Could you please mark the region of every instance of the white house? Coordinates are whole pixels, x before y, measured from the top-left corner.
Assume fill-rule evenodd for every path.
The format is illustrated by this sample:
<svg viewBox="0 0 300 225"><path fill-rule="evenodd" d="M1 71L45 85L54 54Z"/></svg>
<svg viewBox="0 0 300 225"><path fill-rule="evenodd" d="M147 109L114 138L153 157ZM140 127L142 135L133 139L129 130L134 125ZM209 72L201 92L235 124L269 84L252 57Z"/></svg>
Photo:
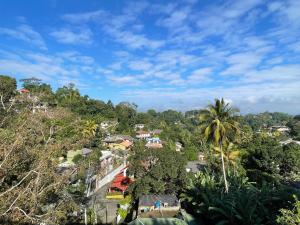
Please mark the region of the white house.
<svg viewBox="0 0 300 225"><path fill-rule="evenodd" d="M144 129L145 125L146 124L135 124L135 130L137 130L140 129L138 130Z"/></svg>
<svg viewBox="0 0 300 225"><path fill-rule="evenodd" d="M151 136L150 132L141 130L136 132L137 133L136 138L141 139L146 139L150 137L151 137Z"/></svg>

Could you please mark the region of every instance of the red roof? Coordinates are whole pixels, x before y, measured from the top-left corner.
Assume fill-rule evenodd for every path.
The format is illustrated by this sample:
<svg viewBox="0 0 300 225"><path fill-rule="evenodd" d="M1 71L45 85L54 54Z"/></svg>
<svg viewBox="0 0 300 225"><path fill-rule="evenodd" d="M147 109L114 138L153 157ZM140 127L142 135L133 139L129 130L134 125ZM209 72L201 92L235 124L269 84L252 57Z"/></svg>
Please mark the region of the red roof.
<svg viewBox="0 0 300 225"><path fill-rule="evenodd" d="M125 191L128 189L130 183L132 182L130 178L126 176L125 175L124 177L122 172L115 176L115 177L111 185L110 184L110 188L115 188L119 189L124 192Z"/></svg>
<svg viewBox="0 0 300 225"><path fill-rule="evenodd" d="M27 93L31 92L27 89L24 88L19 90L21 93Z"/></svg>

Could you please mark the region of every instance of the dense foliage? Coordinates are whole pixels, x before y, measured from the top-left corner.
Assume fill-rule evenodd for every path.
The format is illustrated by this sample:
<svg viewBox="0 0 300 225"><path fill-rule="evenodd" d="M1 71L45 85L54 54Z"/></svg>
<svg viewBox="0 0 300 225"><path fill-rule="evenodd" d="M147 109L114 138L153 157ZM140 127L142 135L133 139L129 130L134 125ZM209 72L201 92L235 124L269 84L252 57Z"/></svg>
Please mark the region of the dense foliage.
<svg viewBox="0 0 300 225"><path fill-rule="evenodd" d="M42 222L49 224L67 224L82 222L81 213L86 200L85 194L89 187L88 180L92 173L99 170L99 158L103 149L102 139L110 134L124 134L135 136L137 124L144 124L147 131L161 130L153 136L161 138L164 147L160 149L147 149L144 141L135 141L132 150L128 153L129 173L135 177L129 189L134 201L143 194L174 194L182 197L185 209L208 224L297 224L299 220L299 193L293 187L300 179L300 146L296 143L283 144L279 142L284 135L285 140L295 140L300 138L300 117L281 113L261 113L257 115L250 114L243 116L222 99L216 101L203 110L194 110L184 113L171 110L160 112L151 109L146 112L140 112L134 103L122 102L116 105L110 101L106 102L82 96L73 83L54 90L50 86L35 78L23 79L23 88L28 89L30 93L17 93L15 78L0 75L0 95L1 99L0 114L0 215L3 224L22 223L36 224ZM72 171L62 172L57 169L61 158L66 158L69 151L80 149L84 147L93 149L93 153L86 157L80 155L73 158L76 172ZM186 172L187 161L197 161L201 155L204 160L206 170L196 174ZM290 132L281 133L271 131L270 126L289 126ZM102 123L110 124L106 130L101 127ZM175 151L177 144L183 146L179 151ZM88 214L94 216L94 211L89 209Z"/></svg>

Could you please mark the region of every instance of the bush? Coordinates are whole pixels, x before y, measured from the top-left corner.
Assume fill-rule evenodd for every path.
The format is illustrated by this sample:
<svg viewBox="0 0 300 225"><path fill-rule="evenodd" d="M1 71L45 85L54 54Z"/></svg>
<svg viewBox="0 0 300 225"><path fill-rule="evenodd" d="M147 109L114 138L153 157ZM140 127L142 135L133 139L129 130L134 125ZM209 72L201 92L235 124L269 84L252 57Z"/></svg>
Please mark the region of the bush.
<svg viewBox="0 0 300 225"><path fill-rule="evenodd" d="M286 204L291 198L291 193L297 193L294 189L283 186L279 186L277 187L264 183L261 188L257 188L254 184L248 181L248 178L242 177L227 177L230 185L228 194L226 194L223 185L222 176L207 174L209 173L200 173L191 183L186 192L181 196L188 211L196 216L203 218L207 222L213 224L251 225L256 224L274 224L279 209L287 206Z"/></svg>
<svg viewBox="0 0 300 225"><path fill-rule="evenodd" d="M278 224L285 225L299 225L300 223L300 202L296 196L294 195L295 202L294 206L292 210L286 209L280 209L280 211L281 215L278 216L276 221L277 221Z"/></svg>

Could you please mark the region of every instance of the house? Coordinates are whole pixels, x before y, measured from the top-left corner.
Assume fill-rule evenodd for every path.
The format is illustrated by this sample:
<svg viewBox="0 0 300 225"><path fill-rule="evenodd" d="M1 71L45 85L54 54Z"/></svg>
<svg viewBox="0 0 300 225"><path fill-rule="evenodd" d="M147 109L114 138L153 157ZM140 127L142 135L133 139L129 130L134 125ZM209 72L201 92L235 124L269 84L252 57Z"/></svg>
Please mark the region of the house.
<svg viewBox="0 0 300 225"><path fill-rule="evenodd" d="M141 139L146 139L150 137L151 137L151 136L150 132L142 130L135 132L137 133L136 138Z"/></svg>
<svg viewBox="0 0 300 225"><path fill-rule="evenodd" d="M207 164L200 161L188 161L187 165L186 166L186 172L196 173L204 170L204 169L206 165Z"/></svg>
<svg viewBox="0 0 300 225"><path fill-rule="evenodd" d="M188 225L188 223L183 220L182 220L178 218L138 218L127 224L130 225Z"/></svg>
<svg viewBox="0 0 300 225"><path fill-rule="evenodd" d="M136 129L134 130L139 130L144 129L145 125L146 124L135 124L134 128Z"/></svg>
<svg viewBox="0 0 300 225"><path fill-rule="evenodd" d="M110 135L106 137L103 141L104 145L108 146L111 143L120 143L126 140L133 142L134 139L130 136L128 135L124 135L119 134L115 135Z"/></svg>
<svg viewBox="0 0 300 225"><path fill-rule="evenodd" d="M84 157L88 156L92 151L91 149L84 148L80 150L71 150L67 152L67 156L66 161L63 162L59 164L59 167L71 167L75 165L75 163L73 161L75 157L75 156L80 155Z"/></svg>
<svg viewBox="0 0 300 225"><path fill-rule="evenodd" d="M109 173L113 168L113 160L114 156L111 151L101 151L100 163L100 167L103 173L104 172L103 176L104 175L105 175Z"/></svg>
<svg viewBox="0 0 300 225"><path fill-rule="evenodd" d="M278 142L282 145L286 145L290 143L294 143L300 145L300 141L297 141L290 138L291 139L288 139L284 141L282 141Z"/></svg>
<svg viewBox="0 0 300 225"><path fill-rule="evenodd" d="M273 126L269 128L271 132L272 131L277 131L281 133L285 133L290 132L290 128L286 126L280 125L276 126Z"/></svg>
<svg viewBox="0 0 300 225"><path fill-rule="evenodd" d="M133 143L133 142L128 140L125 140L119 144L125 147L125 150L128 150L132 147Z"/></svg>
<svg viewBox="0 0 300 225"><path fill-rule="evenodd" d="M117 143L109 143L108 145L109 149L114 150L129 150L133 144L133 142L128 140L124 140L124 141Z"/></svg>
<svg viewBox="0 0 300 225"><path fill-rule="evenodd" d="M101 129L107 129L109 127L109 123L107 122L101 122L100 125Z"/></svg>
<svg viewBox="0 0 300 225"><path fill-rule="evenodd" d="M163 130L157 129L153 129L155 130L150 131L150 135L151 134L155 136L156 135L160 135L161 134Z"/></svg>
<svg viewBox="0 0 300 225"><path fill-rule="evenodd" d="M175 142L175 150L178 152L180 152L182 148L182 144L179 142Z"/></svg>
<svg viewBox="0 0 300 225"><path fill-rule="evenodd" d="M108 191L106 197L108 199L123 199L130 184L133 182L131 178L127 176L126 175L127 168L125 168L125 169L115 176L108 189Z"/></svg>
<svg viewBox="0 0 300 225"><path fill-rule="evenodd" d="M104 121L100 123L100 125L101 129L105 130L109 128L114 127L118 124L118 122L114 120L106 120L108 121Z"/></svg>
<svg viewBox="0 0 300 225"><path fill-rule="evenodd" d="M27 89L23 88L24 89L20 89L18 92L21 94L28 94L31 92Z"/></svg>
<svg viewBox="0 0 300 225"><path fill-rule="evenodd" d="M145 146L148 148L151 148L156 149L163 148L163 146L162 142L159 138L155 137L153 138L147 138L147 142Z"/></svg>
<svg viewBox="0 0 300 225"><path fill-rule="evenodd" d="M82 156L86 157L87 156L91 153L92 153L93 150L86 148L84 148L80 151L82 151Z"/></svg>
<svg viewBox="0 0 300 225"><path fill-rule="evenodd" d="M168 217L172 217L176 215L179 212L180 208L180 202L176 196L174 195L144 195L139 198L138 211L138 217L149 218L162 217L159 215L164 215L164 214Z"/></svg>
<svg viewBox="0 0 300 225"><path fill-rule="evenodd" d="M205 161L205 157L204 153L200 152L198 154L198 160L201 162L207 162Z"/></svg>

